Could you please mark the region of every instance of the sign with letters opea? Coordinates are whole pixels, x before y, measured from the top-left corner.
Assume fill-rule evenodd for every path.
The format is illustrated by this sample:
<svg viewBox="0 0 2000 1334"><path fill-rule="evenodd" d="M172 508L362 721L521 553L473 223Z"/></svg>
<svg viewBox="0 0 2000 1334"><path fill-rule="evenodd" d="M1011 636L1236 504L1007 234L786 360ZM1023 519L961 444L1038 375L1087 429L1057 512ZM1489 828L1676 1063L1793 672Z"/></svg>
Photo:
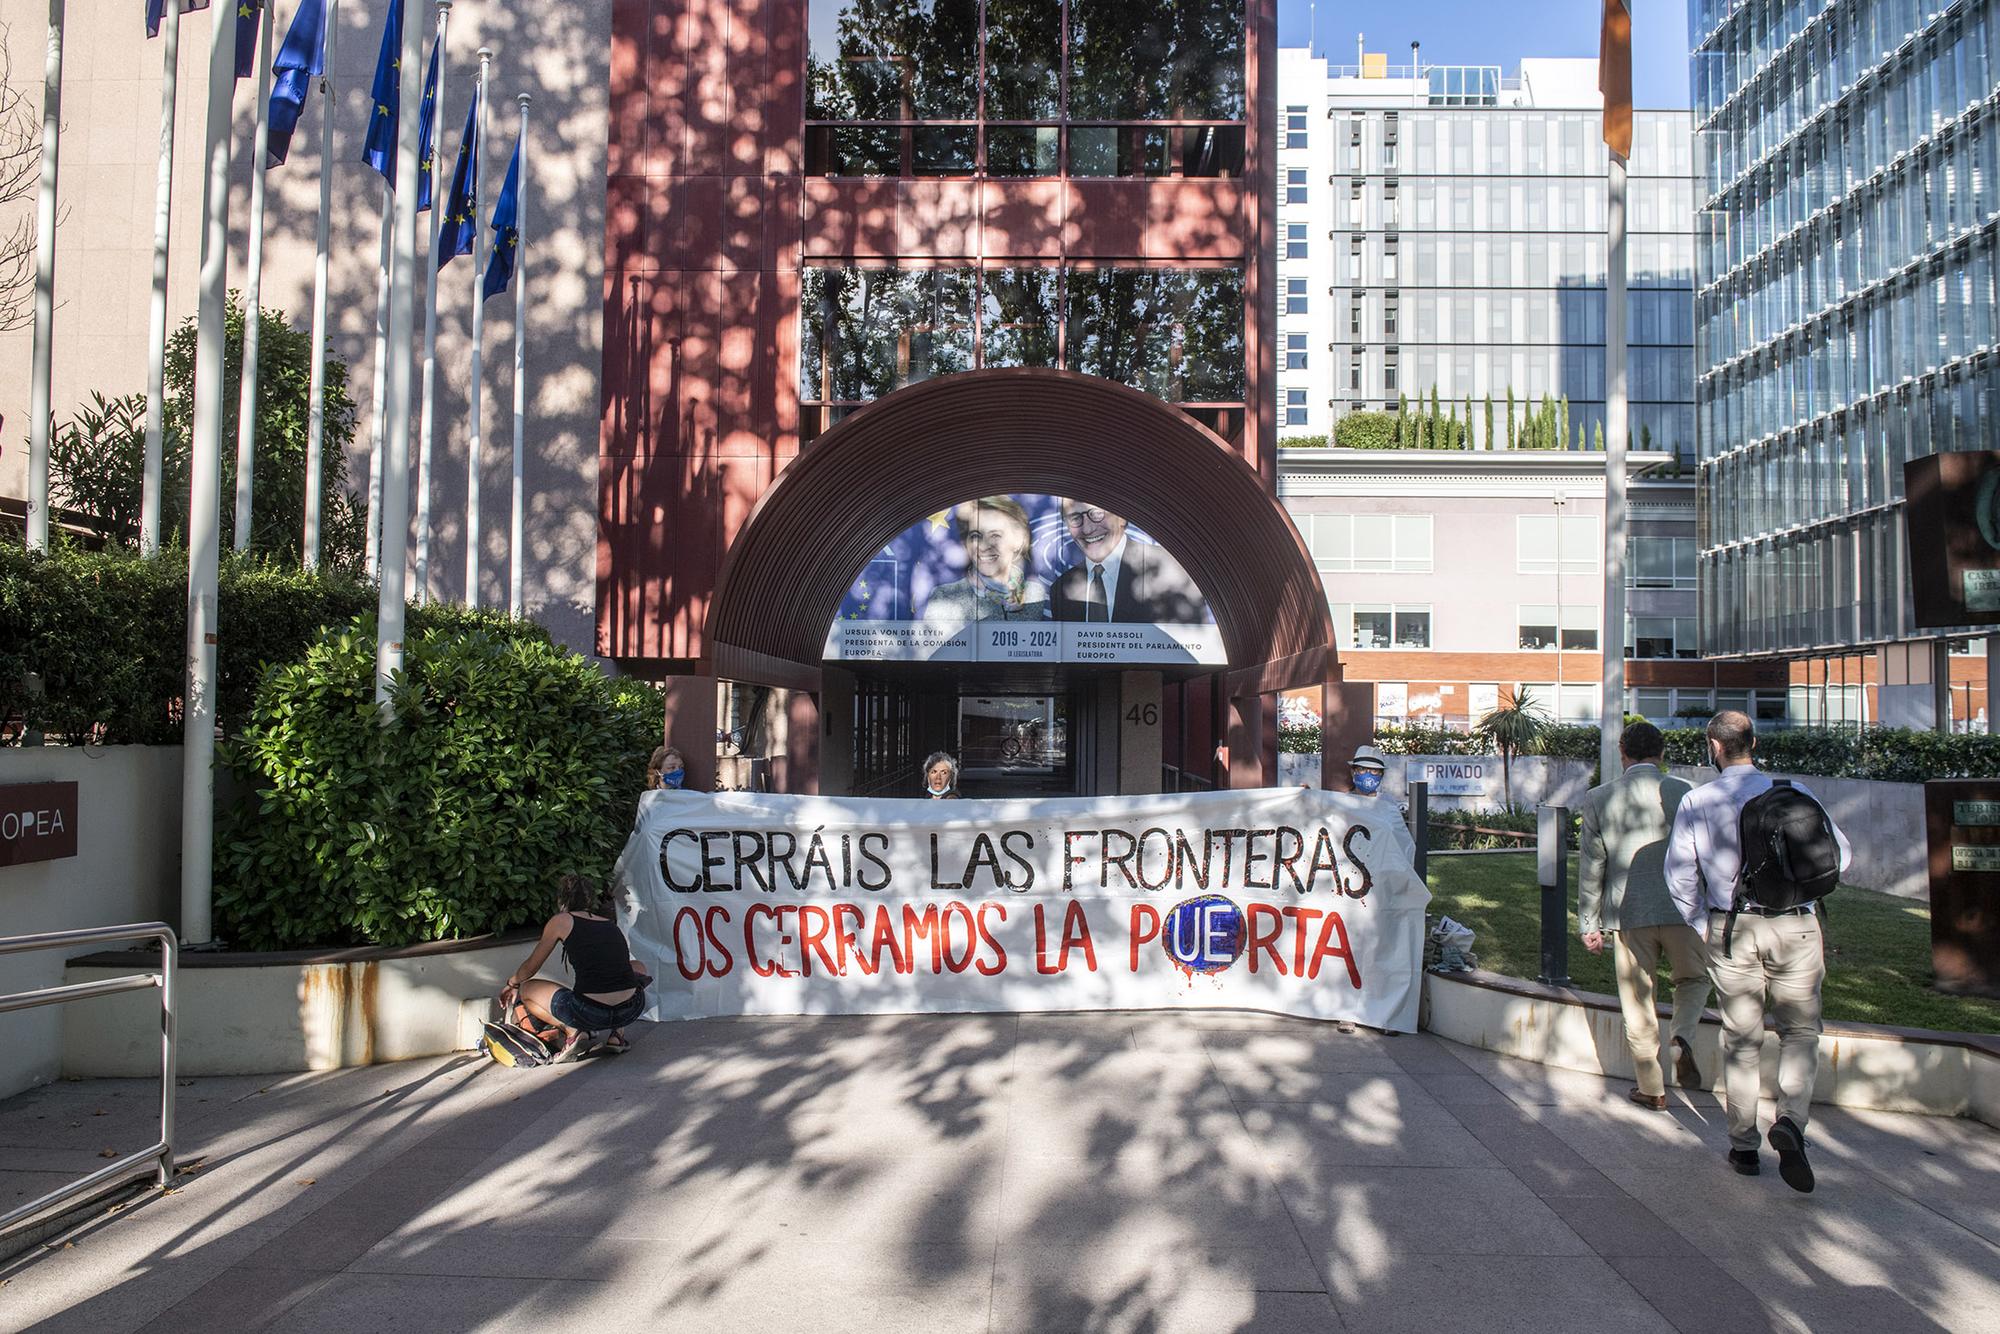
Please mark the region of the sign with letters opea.
<svg viewBox="0 0 2000 1334"><path fill-rule="evenodd" d="M1497 771L1497 760L1479 758L1410 760L1407 769L1407 780L1427 782L1432 796L1480 796L1486 793L1488 774Z"/></svg>
<svg viewBox="0 0 2000 1334"><path fill-rule="evenodd" d="M1081 799L919 801L677 791L647 792L619 866L622 922L635 953L657 980L648 997L655 1018L750 1014L942 1012L1238 1007L1415 1030L1427 892L1386 825L1383 802L1300 788Z"/></svg>
<svg viewBox="0 0 2000 1334"><path fill-rule="evenodd" d="M46 782L0 785L0 867L69 858L77 855L78 784L74 782Z"/></svg>

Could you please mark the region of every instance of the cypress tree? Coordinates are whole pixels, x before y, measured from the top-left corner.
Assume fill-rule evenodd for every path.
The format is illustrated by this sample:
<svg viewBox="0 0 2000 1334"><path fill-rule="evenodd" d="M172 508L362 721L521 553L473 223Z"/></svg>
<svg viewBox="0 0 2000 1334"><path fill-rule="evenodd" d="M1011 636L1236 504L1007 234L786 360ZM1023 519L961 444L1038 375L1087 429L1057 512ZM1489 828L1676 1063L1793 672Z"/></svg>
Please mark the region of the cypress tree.
<svg viewBox="0 0 2000 1334"><path fill-rule="evenodd" d="M1594 449L1598 452L1603 452L1605 446L1603 422L1599 422L1594 424L1593 433Z"/></svg>
<svg viewBox="0 0 2000 1334"><path fill-rule="evenodd" d="M1560 432L1561 448L1567 450L1571 448L1572 437L1570 431L1570 413L1567 395L1563 394L1560 401Z"/></svg>
<svg viewBox="0 0 2000 1334"><path fill-rule="evenodd" d="M1516 449L1516 401L1511 382L1506 391L1506 445L1509 450Z"/></svg>
<svg viewBox="0 0 2000 1334"><path fill-rule="evenodd" d="M1484 396L1484 448L1489 451L1494 450L1494 403L1490 391Z"/></svg>
<svg viewBox="0 0 2000 1334"><path fill-rule="evenodd" d="M1399 392L1395 433L1396 444L1400 448L1412 448L1412 436L1410 427L1409 404L1406 392Z"/></svg>

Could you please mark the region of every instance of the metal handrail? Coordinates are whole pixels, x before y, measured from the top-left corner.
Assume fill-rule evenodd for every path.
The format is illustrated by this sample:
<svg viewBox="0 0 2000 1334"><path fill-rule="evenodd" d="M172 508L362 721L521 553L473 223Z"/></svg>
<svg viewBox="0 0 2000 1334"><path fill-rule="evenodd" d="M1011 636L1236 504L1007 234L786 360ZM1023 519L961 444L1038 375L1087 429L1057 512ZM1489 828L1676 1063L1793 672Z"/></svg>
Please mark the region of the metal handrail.
<svg viewBox="0 0 2000 1334"><path fill-rule="evenodd" d="M164 922L109 926L0 938L0 955L117 941L148 939L158 941L163 955L159 973L136 974L94 982L55 986L0 996L0 1014L127 991L159 987L161 995L161 1058L160 1132L158 1142L0 1215L1 1236L59 1204L137 1174L137 1167L154 1172L162 1189L170 1185L173 1175L174 1102L176 1059L175 989L179 948L174 930Z"/></svg>

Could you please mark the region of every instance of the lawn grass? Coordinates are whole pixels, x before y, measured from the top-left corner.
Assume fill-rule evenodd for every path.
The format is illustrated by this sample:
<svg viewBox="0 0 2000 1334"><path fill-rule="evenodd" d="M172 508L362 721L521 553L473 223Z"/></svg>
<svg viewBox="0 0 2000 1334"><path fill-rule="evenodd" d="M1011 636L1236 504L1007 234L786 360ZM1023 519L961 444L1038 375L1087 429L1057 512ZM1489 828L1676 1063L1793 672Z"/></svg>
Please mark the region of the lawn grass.
<svg viewBox="0 0 2000 1334"><path fill-rule="evenodd" d="M2000 1001L1946 995L1933 990L1928 904L1853 887L1842 887L1830 901L1826 922L1829 945L1824 1001L1826 1019L1981 1033L2000 1033ZM1477 933L1473 950L1482 969L1531 980L1540 970L1540 891L1536 883L1533 852L1431 857L1429 864L1433 914L1448 914ZM1616 995L1611 949L1592 956L1578 940L1574 903L1576 861L1570 859L1569 972L1578 989Z"/></svg>

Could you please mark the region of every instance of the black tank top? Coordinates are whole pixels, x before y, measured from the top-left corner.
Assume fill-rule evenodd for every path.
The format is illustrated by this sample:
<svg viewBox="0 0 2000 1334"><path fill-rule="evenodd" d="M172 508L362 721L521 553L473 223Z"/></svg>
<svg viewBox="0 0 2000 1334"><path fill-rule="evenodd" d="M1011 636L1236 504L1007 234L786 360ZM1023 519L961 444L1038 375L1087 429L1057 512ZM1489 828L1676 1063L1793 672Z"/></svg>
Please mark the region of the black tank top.
<svg viewBox="0 0 2000 1334"><path fill-rule="evenodd" d="M572 913L572 927L564 942L565 958L574 972L576 992L584 995L607 994L634 989L637 980L630 967L627 941L619 927L612 921L586 918Z"/></svg>

